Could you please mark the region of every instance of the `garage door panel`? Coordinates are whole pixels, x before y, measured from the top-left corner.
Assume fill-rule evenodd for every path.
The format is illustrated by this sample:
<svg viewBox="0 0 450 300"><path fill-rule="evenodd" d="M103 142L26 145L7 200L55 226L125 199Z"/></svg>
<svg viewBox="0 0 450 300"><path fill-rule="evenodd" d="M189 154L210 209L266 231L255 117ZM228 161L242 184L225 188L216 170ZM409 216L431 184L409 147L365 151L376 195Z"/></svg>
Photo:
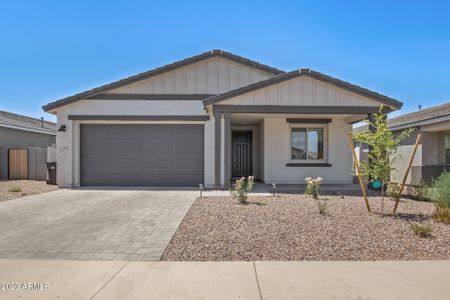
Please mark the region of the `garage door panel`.
<svg viewBox="0 0 450 300"><path fill-rule="evenodd" d="M162 140L152 140L154 141L144 143L142 146L142 152L147 153L161 154L164 153L170 153L174 152L174 147L173 142L170 142Z"/></svg>
<svg viewBox="0 0 450 300"><path fill-rule="evenodd" d="M197 159L177 159L176 162L176 168L179 169L185 169L192 170L196 169L198 170L202 168L203 166L203 160Z"/></svg>
<svg viewBox="0 0 450 300"><path fill-rule="evenodd" d="M95 168L108 168L110 165L110 161L109 157L101 156L96 156L98 155L94 156L86 156L82 157L83 163L85 165L91 165L91 166L95 165ZM93 168L91 168L86 168L86 170L89 170Z"/></svg>
<svg viewBox="0 0 450 300"><path fill-rule="evenodd" d="M188 128L184 129L186 130L176 132L176 136L177 138L188 139L197 138L202 135L203 135L203 128L199 127L192 127Z"/></svg>
<svg viewBox="0 0 450 300"><path fill-rule="evenodd" d="M158 158L155 158L149 159L142 161L142 167L145 169L151 168L152 169L172 169L173 167L173 159L169 158L162 157Z"/></svg>
<svg viewBox="0 0 450 300"><path fill-rule="evenodd" d="M132 155L126 155L116 154L111 157L110 162L110 166L106 166L106 168L110 167L116 169L140 169L142 166L142 160Z"/></svg>
<svg viewBox="0 0 450 300"><path fill-rule="evenodd" d="M191 174L178 174L174 176L170 175L156 175L152 174L135 176L137 175L128 175L97 175L93 176L87 174L85 180L91 184L89 185L103 186L106 181L111 186L135 186L166 185L171 181L182 182L186 185L198 185L198 181L194 180Z"/></svg>
<svg viewBox="0 0 450 300"><path fill-rule="evenodd" d="M112 147L114 147L114 143L112 142L107 142L100 140L95 140L91 139L93 140L84 140L85 143L89 143L89 149L84 152L83 154L90 153L100 153L98 154L104 153L109 149Z"/></svg>
<svg viewBox="0 0 450 300"><path fill-rule="evenodd" d="M197 185L203 182L204 158L203 125L134 125L81 125L81 185L126 185L130 186L145 185Z"/></svg>
<svg viewBox="0 0 450 300"><path fill-rule="evenodd" d="M193 143L190 141L184 141L180 142L177 142L175 146L175 152L178 153L194 153L196 154L202 151L202 147L203 145L198 142L199 141Z"/></svg>

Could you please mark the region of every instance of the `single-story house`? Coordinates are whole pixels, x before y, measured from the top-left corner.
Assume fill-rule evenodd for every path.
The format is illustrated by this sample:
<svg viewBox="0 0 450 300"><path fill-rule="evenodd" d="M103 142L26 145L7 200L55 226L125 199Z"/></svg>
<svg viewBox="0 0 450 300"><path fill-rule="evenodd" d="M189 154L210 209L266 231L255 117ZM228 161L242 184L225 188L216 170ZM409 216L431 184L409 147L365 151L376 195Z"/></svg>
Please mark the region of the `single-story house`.
<svg viewBox="0 0 450 300"><path fill-rule="evenodd" d="M77 94L45 105L42 109L57 116L57 182L60 187L95 186L183 185L228 186L232 178L251 175L266 183L303 183L307 176L322 176L327 183L346 183L352 181L352 155L347 143L347 133L352 131L352 124L376 112L382 103L387 111L400 110L401 102L353 84L307 69L286 72L221 50L213 50Z"/></svg>
<svg viewBox="0 0 450 300"><path fill-rule="evenodd" d="M56 141L56 124L42 119L37 119L5 111L0 111L0 180L15 179L46 180L47 176L47 169L46 165L47 157L47 147L54 145Z"/></svg>
<svg viewBox="0 0 450 300"><path fill-rule="evenodd" d="M422 134L421 142L418 146L416 154L412 164L411 170L407 178L406 184L417 185L423 183L429 183L438 177L442 172L450 170L450 103L446 103L441 105L436 106L388 119L388 126L395 134L399 134L403 130L409 128L414 128L415 130L408 139L402 142L395 156L393 166L394 170L391 173L391 182L401 182L408 164L418 133ZM360 152L361 158L366 160L368 148L363 146L356 150ZM363 126L353 129L356 132L367 130L367 126Z"/></svg>

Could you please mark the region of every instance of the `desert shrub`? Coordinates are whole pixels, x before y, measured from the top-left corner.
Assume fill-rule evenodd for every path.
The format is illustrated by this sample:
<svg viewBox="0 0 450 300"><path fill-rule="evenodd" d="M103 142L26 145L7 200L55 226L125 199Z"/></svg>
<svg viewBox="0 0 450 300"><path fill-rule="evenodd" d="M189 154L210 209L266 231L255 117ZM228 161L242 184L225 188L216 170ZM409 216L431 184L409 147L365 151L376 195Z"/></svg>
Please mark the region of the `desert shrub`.
<svg viewBox="0 0 450 300"><path fill-rule="evenodd" d="M19 186L14 186L12 187L7 191L15 193L22 192L22 188Z"/></svg>
<svg viewBox="0 0 450 300"><path fill-rule="evenodd" d="M436 209L433 215L433 217L436 221L445 223L450 225L450 172L444 172L433 182L431 187L429 190L428 194L431 199L434 203Z"/></svg>
<svg viewBox="0 0 450 300"><path fill-rule="evenodd" d="M415 234L421 237L427 237L431 236L432 230L431 226L424 224L425 225L411 223L411 226Z"/></svg>
<svg viewBox="0 0 450 300"><path fill-rule="evenodd" d="M425 182L421 181L419 184L414 186L410 185L405 185L404 190L407 196L408 195L414 199L422 201L429 201L428 196L429 191L429 187ZM401 197L400 192L400 184L396 183L390 183L389 182L388 187L386 192L389 197L391 197L396 200L400 198Z"/></svg>
<svg viewBox="0 0 450 300"><path fill-rule="evenodd" d="M305 179L305 180L307 184L305 192L306 195L309 195L313 197L317 202L318 207L319 211L319 214L323 215L327 215L328 213L328 207L326 202L319 200L319 192L321 183L323 179L321 177L317 177L316 179L309 177Z"/></svg>
<svg viewBox="0 0 450 300"><path fill-rule="evenodd" d="M433 182L429 193L431 198L434 202L439 204L440 206L444 206L448 208L450 208L450 172L444 172Z"/></svg>
<svg viewBox="0 0 450 300"><path fill-rule="evenodd" d="M319 214L323 215L327 215L328 213L328 206L326 202L322 201L319 200L318 202Z"/></svg>
<svg viewBox="0 0 450 300"><path fill-rule="evenodd" d="M409 195L413 197L415 199L422 201L429 201L429 194L430 186L426 183L423 181L422 181L418 184L414 186L408 186L408 191Z"/></svg>
<svg viewBox="0 0 450 300"><path fill-rule="evenodd" d="M317 177L316 179L309 177L305 179L305 180L307 184L305 192L305 194L312 196L314 199L318 200L319 198L319 193L320 185L322 181L322 179L321 177Z"/></svg>
<svg viewBox="0 0 450 300"><path fill-rule="evenodd" d="M387 194L388 196L393 198L396 199L400 198L400 185L396 183L390 183L387 188Z"/></svg>
<svg viewBox="0 0 450 300"><path fill-rule="evenodd" d="M249 176L248 178L243 177L239 179L236 180L235 185L235 189L231 192L234 199L237 199L239 203L243 204L247 203L247 201L248 193L251 192L254 186L254 178L253 176Z"/></svg>
<svg viewBox="0 0 450 300"><path fill-rule="evenodd" d="M442 207L438 205L436 205L436 208L434 213L433 214L433 218L435 221L447 224L450 224L450 208L444 207Z"/></svg>

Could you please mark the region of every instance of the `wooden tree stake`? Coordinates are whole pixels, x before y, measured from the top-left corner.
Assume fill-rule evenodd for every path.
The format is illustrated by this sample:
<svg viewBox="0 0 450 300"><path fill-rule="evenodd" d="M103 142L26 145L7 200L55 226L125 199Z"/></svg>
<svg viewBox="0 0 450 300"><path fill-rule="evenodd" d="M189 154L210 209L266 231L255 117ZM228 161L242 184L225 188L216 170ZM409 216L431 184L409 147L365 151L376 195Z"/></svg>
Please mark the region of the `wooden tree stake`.
<svg viewBox="0 0 450 300"><path fill-rule="evenodd" d="M364 198L366 205L368 211L371 212L370 206L368 200L367 194L364 182L362 176L360 172L360 164L355 152L353 140L352 136L352 132L348 134L348 139L349 145L353 154L353 158L355 163L355 166L357 173L360 185Z"/></svg>
<svg viewBox="0 0 450 300"><path fill-rule="evenodd" d="M420 142L422 134L418 134L413 150L413 151L410 158L409 163L404 175L401 186L400 185L399 195L397 199L394 207L393 212L395 215L399 202L401 196L409 173L417 150L417 148Z"/></svg>

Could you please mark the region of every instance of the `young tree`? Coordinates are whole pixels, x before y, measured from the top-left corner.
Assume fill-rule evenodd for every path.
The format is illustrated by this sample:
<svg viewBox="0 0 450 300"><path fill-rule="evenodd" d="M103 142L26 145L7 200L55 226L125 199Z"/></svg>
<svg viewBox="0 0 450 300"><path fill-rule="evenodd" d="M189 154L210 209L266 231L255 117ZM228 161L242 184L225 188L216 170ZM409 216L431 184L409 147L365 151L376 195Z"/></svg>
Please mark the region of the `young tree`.
<svg viewBox="0 0 450 300"><path fill-rule="evenodd" d="M382 204L382 212L384 208L384 192L386 184L389 182L390 174L393 169L392 165L394 161L394 156L399 146L401 141L407 139L414 130L412 128L402 131L398 136L394 136L393 132L388 127L387 120L387 116L383 111L383 106L380 106L379 111L374 117L372 121L367 120L362 121L368 125L370 130L366 132L362 132L354 134L354 139L357 141L368 145L370 150L368 156L368 161L361 161L361 173L365 176L381 182Z"/></svg>

